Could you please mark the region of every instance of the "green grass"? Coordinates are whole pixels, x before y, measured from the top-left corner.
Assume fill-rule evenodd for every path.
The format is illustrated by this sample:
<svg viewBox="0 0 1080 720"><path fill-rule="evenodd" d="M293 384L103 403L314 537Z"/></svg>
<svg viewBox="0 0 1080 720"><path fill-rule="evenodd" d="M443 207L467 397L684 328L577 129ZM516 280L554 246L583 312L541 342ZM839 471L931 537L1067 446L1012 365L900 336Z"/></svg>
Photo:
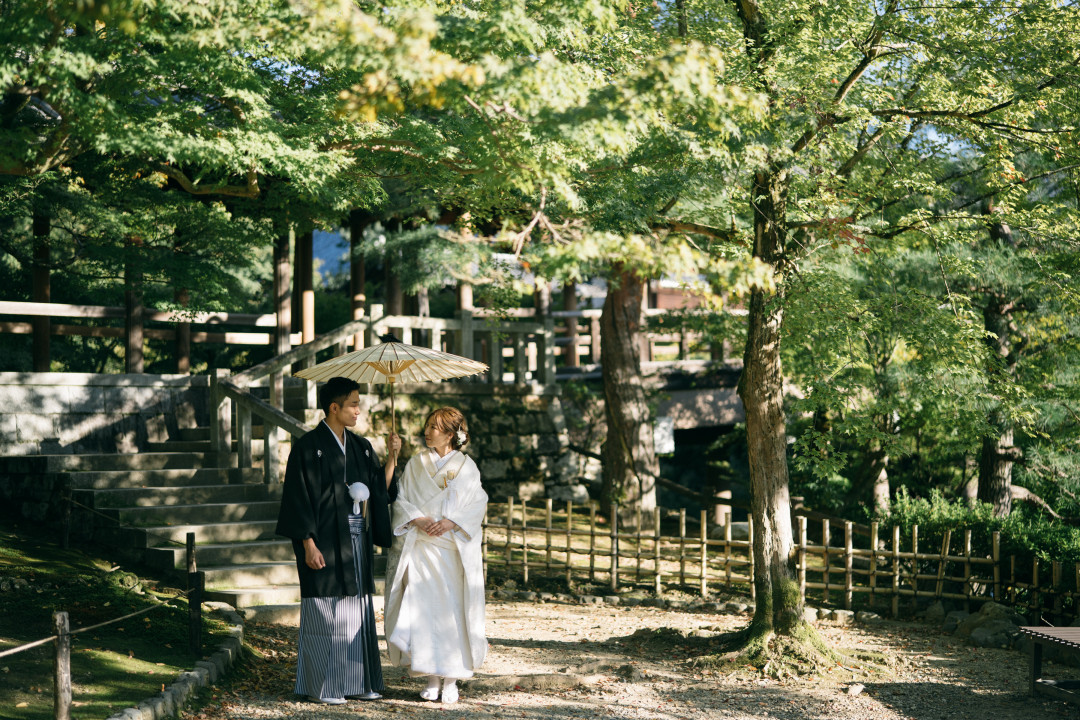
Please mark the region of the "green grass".
<svg viewBox="0 0 1080 720"><path fill-rule="evenodd" d="M187 601L173 598L178 591L160 587L103 558L103 553L60 549L55 536L42 534L36 525L0 520L0 578L4 578L0 595L0 650L5 650L52 635L53 611L67 611L72 630L105 622L151 606L168 603L143 615L72 636L72 657L73 719L105 718L126 707L133 706L172 683L180 672L191 669L198 658L188 651ZM0 717L16 720L46 720L54 717L53 698L55 643L48 644L0 659ZM204 617L203 650L213 650L226 635L226 624ZM26 586L13 589L11 580L25 581Z"/></svg>

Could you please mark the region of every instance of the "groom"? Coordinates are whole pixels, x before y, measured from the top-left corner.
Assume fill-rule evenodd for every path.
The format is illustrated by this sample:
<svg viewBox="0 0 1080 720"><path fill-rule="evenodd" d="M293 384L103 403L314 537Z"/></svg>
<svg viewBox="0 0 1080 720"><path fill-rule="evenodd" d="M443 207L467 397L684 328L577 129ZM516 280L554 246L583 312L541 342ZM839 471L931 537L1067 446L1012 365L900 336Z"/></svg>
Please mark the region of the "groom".
<svg viewBox="0 0 1080 720"><path fill-rule="evenodd" d="M356 426L360 412L359 384L344 377L334 377L319 390L319 403L326 416L317 428L294 442L286 467L282 499L276 533L292 539L301 590L301 611L295 692L325 704L344 704L347 697L376 700L384 689L373 609L373 544L388 548L392 541L389 506L398 494L394 476L401 439L393 433L387 439L388 456L385 467L381 466L369 440L345 430ZM368 486L369 496L367 517L353 515L349 487L356 482Z"/></svg>

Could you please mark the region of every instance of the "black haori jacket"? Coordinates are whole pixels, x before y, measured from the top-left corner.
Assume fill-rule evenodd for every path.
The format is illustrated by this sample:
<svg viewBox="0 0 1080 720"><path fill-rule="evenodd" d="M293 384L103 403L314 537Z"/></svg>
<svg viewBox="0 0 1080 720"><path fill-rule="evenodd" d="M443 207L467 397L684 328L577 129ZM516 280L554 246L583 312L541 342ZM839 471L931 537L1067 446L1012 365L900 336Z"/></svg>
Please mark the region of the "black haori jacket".
<svg viewBox="0 0 1080 720"><path fill-rule="evenodd" d="M346 430L346 451L344 455L329 426L321 421L318 427L294 442L287 464L276 534L291 538L296 559L302 597L336 597L357 595L359 591L374 593L372 544L388 548L392 542L389 507L398 494L396 477L387 491L383 468L368 440ZM368 557L364 559L365 577L357 579L348 522L352 506L347 484L362 482L369 487L368 515L371 543L367 543ZM324 557L327 566L317 571L307 567L302 540L312 537Z"/></svg>

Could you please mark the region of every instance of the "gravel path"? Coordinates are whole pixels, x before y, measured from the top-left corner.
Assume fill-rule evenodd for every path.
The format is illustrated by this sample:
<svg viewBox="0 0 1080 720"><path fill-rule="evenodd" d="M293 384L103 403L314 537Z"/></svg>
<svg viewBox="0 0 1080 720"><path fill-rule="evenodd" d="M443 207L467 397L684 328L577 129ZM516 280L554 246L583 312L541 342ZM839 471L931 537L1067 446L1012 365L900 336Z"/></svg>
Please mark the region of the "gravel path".
<svg viewBox="0 0 1080 720"><path fill-rule="evenodd" d="M779 682L763 678L754 671L725 674L695 668L687 659L707 651L715 634L745 627L749 617L656 609L489 601L487 630L491 649L482 673L462 687L462 700L457 706L425 702L418 697L421 683L383 661L388 689L385 700L331 707L304 701L291 694L295 629L253 626L247 632L264 654L220 686L204 708L184 714L185 720L246 720L258 718L311 718L362 717L383 720L410 715L452 718L484 716L544 720L584 718L622 718L648 720L766 720L1013 720L1080 718L1080 709L1067 703L1029 699L1026 689L1027 657L1013 651L971 648L925 624L887 621L873 626L843 627L822 624L817 627L831 646L842 651L879 652L886 664L839 666L823 677ZM1048 676L1077 677L1077 671L1049 664Z"/></svg>

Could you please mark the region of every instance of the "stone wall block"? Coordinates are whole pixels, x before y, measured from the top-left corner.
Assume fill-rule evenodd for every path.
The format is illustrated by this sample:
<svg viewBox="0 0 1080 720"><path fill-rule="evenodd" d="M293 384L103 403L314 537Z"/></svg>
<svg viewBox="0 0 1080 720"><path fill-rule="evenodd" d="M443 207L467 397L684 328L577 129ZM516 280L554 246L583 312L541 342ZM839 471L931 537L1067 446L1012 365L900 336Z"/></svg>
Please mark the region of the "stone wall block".
<svg viewBox="0 0 1080 720"><path fill-rule="evenodd" d="M14 416L17 429L16 439L20 442L39 442L45 439L57 437L58 433L56 422L58 416L54 414L31 414L19 413ZM27 410L32 409L24 406Z"/></svg>
<svg viewBox="0 0 1080 720"><path fill-rule="evenodd" d="M65 399L66 411L70 413L100 413L105 412L105 393L103 388L99 386L69 386L63 388Z"/></svg>

